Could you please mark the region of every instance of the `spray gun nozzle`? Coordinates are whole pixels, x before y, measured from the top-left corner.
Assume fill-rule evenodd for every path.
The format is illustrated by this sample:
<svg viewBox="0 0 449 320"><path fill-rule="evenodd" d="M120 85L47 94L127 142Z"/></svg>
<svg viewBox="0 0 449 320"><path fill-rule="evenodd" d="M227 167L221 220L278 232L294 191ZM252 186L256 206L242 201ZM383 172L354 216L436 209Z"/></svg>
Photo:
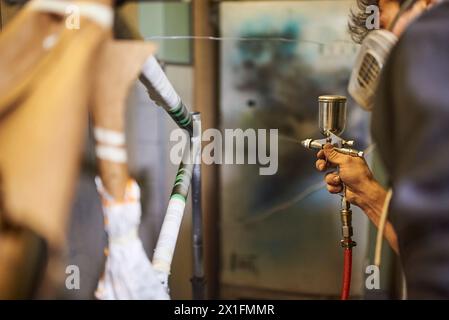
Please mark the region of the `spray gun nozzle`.
<svg viewBox="0 0 449 320"><path fill-rule="evenodd" d="M306 148L309 149L322 149L324 145L324 144L321 143L315 140L311 139L307 139L302 141L301 140L301 144Z"/></svg>
<svg viewBox="0 0 449 320"><path fill-rule="evenodd" d="M308 149L309 149L310 143L312 140L313 139L305 139L307 140L302 140L301 143L301 145Z"/></svg>

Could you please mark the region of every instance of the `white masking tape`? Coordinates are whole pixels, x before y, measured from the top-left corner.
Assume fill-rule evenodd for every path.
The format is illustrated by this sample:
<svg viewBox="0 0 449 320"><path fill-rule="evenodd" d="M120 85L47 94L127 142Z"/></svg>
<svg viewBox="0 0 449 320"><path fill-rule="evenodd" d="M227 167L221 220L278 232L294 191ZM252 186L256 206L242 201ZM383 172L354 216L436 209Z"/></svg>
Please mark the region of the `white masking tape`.
<svg viewBox="0 0 449 320"><path fill-rule="evenodd" d="M112 162L121 163L126 163L127 161L127 153L125 148L101 145L97 145L95 149L96 153L96 156L100 159L107 160Z"/></svg>
<svg viewBox="0 0 449 320"><path fill-rule="evenodd" d="M94 129L94 137L97 142L113 146L123 146L125 143L125 136L123 132L116 131L98 127L97 127L95 128Z"/></svg>
<svg viewBox="0 0 449 320"><path fill-rule="evenodd" d="M177 198L171 198L169 203L155 250L153 258L153 268L168 275L170 272L170 268L174 253L184 211L185 207L185 201Z"/></svg>
<svg viewBox="0 0 449 320"><path fill-rule="evenodd" d="M143 65L141 74L142 73L156 91L163 99L169 109L175 108L180 104L181 100L179 96L176 92L154 56L150 56ZM151 90L149 90L150 96L151 98Z"/></svg>

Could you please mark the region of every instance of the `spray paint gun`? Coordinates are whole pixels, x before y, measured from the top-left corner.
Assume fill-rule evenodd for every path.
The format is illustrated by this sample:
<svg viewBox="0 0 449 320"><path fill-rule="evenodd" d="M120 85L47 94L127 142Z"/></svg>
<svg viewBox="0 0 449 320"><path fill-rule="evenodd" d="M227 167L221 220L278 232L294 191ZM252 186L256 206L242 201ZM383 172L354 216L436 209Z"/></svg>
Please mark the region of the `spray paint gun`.
<svg viewBox="0 0 449 320"><path fill-rule="evenodd" d="M301 142L303 146L309 149L323 149L326 144L332 144L337 152L355 157L363 157L363 152L353 149L354 144L354 140L345 140L339 136L344 132L346 124L347 100L344 96L329 95L319 96L319 127L321 132L325 138L316 140L312 139L307 139ZM344 268L343 283L341 299L345 300L349 297L352 263L352 247L356 246L356 242L352 240L353 233L352 222L352 212L350 208L350 203L346 200L345 191L345 187L343 184L343 189L340 195L342 197L340 214L342 226L342 237L341 244L344 249Z"/></svg>

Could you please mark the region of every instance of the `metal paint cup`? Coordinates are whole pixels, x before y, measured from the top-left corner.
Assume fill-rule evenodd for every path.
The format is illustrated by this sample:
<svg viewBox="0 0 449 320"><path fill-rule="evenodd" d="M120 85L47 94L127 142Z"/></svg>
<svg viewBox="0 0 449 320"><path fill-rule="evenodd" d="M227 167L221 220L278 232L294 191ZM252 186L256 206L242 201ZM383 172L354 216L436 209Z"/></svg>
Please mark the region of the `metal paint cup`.
<svg viewBox="0 0 449 320"><path fill-rule="evenodd" d="M324 95L319 97L319 127L322 134L329 137L330 133L338 136L344 132L346 124L347 99L345 96L333 95Z"/></svg>

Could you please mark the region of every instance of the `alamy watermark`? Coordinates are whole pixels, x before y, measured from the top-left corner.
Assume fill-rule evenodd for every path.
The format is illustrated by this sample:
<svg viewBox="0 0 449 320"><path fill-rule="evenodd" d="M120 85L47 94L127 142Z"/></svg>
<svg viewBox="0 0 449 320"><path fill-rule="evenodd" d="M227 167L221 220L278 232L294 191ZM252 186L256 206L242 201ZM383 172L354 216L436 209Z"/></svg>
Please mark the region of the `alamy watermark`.
<svg viewBox="0 0 449 320"><path fill-rule="evenodd" d="M81 15L79 6L72 4L67 6L65 12L66 16L65 23L66 28L70 30L79 30L80 28L80 19Z"/></svg>
<svg viewBox="0 0 449 320"><path fill-rule="evenodd" d="M76 265L68 265L65 270L66 278L65 283L66 289L71 290L79 290L80 288L80 270L78 266Z"/></svg>
<svg viewBox="0 0 449 320"><path fill-rule="evenodd" d="M380 289L380 271L378 266L374 265L368 265L365 270L366 277L365 282L365 288L369 290L376 290Z"/></svg>
<svg viewBox="0 0 449 320"><path fill-rule="evenodd" d="M225 129L222 131L210 128L205 130L202 134L201 139L203 143L203 148L199 157L194 157L190 152L190 140L185 130L179 129L173 130L170 135L170 141L176 143L171 147L170 154L170 161L174 164L179 164L181 160L185 163L196 163L200 162L208 165L213 164L242 164L259 165L259 175L273 175L277 173L278 169L278 129Z"/></svg>
<svg viewBox="0 0 449 320"><path fill-rule="evenodd" d="M375 30L380 29L380 10L378 6L376 5L370 5L366 7L365 12L368 15L365 22L365 25L368 30Z"/></svg>

